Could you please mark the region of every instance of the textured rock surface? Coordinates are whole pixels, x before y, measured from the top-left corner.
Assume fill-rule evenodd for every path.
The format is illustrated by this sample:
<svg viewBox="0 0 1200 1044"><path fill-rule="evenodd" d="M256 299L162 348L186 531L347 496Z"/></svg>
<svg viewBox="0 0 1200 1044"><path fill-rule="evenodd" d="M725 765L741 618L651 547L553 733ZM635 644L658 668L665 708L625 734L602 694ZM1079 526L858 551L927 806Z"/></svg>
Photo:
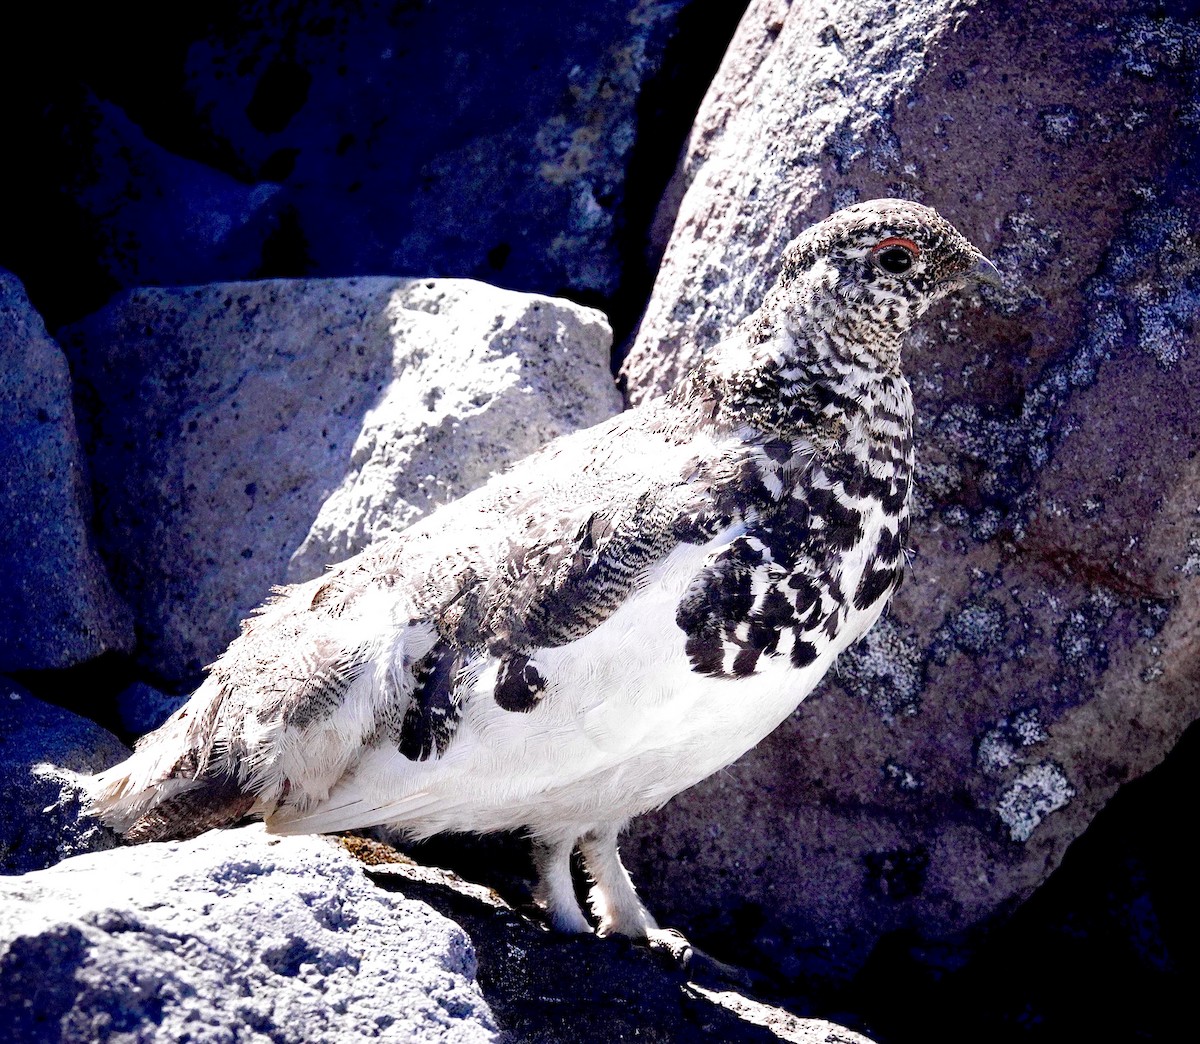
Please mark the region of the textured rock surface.
<svg viewBox="0 0 1200 1044"><path fill-rule="evenodd" d="M92 503L85 476L71 397L71 382L66 359L31 306L18 279L0 271L0 519L0 671L65 667L112 649L128 648L133 640L130 612L117 599L89 536Z"/></svg>
<svg viewBox="0 0 1200 1044"><path fill-rule="evenodd" d="M602 313L544 297L516 294L466 280L415 281L392 295L388 303L389 334L396 346L392 383L364 420L347 475L323 504L304 541L289 561L288 580L307 580L366 546L372 539L403 528L429 510L483 483L489 476L561 434L606 419L622 406L607 363L612 334Z"/></svg>
<svg viewBox="0 0 1200 1044"><path fill-rule="evenodd" d="M488 888L466 882L449 871L406 863L376 862L395 858L388 847L356 839L346 842L364 859L375 864L370 875L384 889L422 900L468 929L479 953L479 985L508 1041L591 1044L630 1040L667 1044L687 1044L704 1041L750 1044L870 1044L866 1036L821 1018L798 1017L716 977L698 962L691 969L692 981L688 982L675 965L650 951L622 940L559 935L520 915ZM493 863L472 865L472 856L495 857L497 846L487 844L457 849L458 860L468 874L496 877Z"/></svg>
<svg viewBox="0 0 1200 1044"><path fill-rule="evenodd" d="M635 827L629 846L635 875L656 914L706 940L795 973L825 960L833 977L847 974L883 934L903 928L934 936L963 928L1029 895L1117 787L1157 763L1200 710L1200 463L1194 389L1200 379L1200 191L1193 168L1200 111L1195 93L1200 27L1193 16L1138 2L1074 2L1036 8L1010 4L754 3L699 116L677 187L686 189L659 281L626 369L632 399L654 392L751 310L771 283L780 247L810 223L855 198L905 194L937 207L991 254L1007 282L989 301L952 305L926 324L905 361L917 397L920 495L913 530L915 565L887 620L842 663L838 679L744 761Z"/></svg>
<svg viewBox="0 0 1200 1044"><path fill-rule="evenodd" d="M958 946L931 949L914 937L894 939L891 954L877 953L838 1010L854 1010L881 1040L976 1041L1185 1040L1194 1035L1194 987L1199 971L1200 906L1195 902L1194 840L1176 825L1190 815L1200 784L1200 724L1192 724L1162 765L1121 789L1068 850L1059 868L1012 916L966 950Z"/></svg>
<svg viewBox="0 0 1200 1044"><path fill-rule="evenodd" d="M230 24L194 42L187 57L187 87L212 139L223 143L250 176L283 183L294 236L317 271L339 273L390 272L474 276L526 289L612 294L620 277L617 237L624 198L626 169L637 135L636 106L645 81L658 70L684 0L625 0L609 3L538 1L516 4L426 5L307 8L299 3L244 5Z"/></svg>
<svg viewBox="0 0 1200 1044"><path fill-rule="evenodd" d="M0 792L5 796L0 808L0 874L23 873L48 867L68 856L111 848L117 843L114 835L91 818L81 816L83 791L78 782L78 775L100 771L126 758L130 751L113 736L85 718L37 699L16 683L0 677Z"/></svg>
<svg viewBox="0 0 1200 1044"><path fill-rule="evenodd" d="M63 334L75 363L82 397L81 423L95 481L99 537L118 588L135 609L144 664L166 679L192 679L237 633L237 622L288 574L290 560L299 552L290 576L311 576L387 529L401 527L434 505L462 493L558 434L598 421L620 407L607 363L611 332L600 313L564 301L509 292L469 281L373 279L325 281L279 281L131 292Z"/></svg>
<svg viewBox="0 0 1200 1044"><path fill-rule="evenodd" d="M496 1040L493 1018L474 983L477 961L466 933L422 904L382 892L367 881L351 859L324 838L269 839L258 827L239 831L213 833L191 842L154 845L84 856L40 873L0 881L0 1007L4 1012L4 1040L45 1042L142 1041L311 1041L482 1042Z"/></svg>

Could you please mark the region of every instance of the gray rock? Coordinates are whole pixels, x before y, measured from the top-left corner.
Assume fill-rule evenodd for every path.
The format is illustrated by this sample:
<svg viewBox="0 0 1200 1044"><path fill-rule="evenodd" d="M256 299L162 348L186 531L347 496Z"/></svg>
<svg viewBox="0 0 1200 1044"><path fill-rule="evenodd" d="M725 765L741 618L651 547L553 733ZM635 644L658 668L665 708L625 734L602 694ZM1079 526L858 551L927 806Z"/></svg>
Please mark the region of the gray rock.
<svg viewBox="0 0 1200 1044"><path fill-rule="evenodd" d="M753 979L738 969L720 968L700 955L690 963L686 988L679 967L646 948L618 939L560 935L515 912L494 890L468 882L446 870L394 860L387 847L356 838L347 842L370 866L369 874L383 889L422 900L468 930L479 952L481 988L508 1040L576 1044L608 1044L612 1041L636 1040L652 1044L687 1044L722 1040L742 1044L871 1044L867 1037L823 1018L801 1017L754 997L747 983L732 980ZM487 877L495 874L495 849L489 846L472 870Z"/></svg>
<svg viewBox="0 0 1200 1044"><path fill-rule="evenodd" d="M117 586L136 611L144 663L162 678L193 679L237 633L237 622L287 577L307 576L485 480L489 474L559 434L608 417L621 405L607 365L611 331L600 313L564 301L504 291L469 281L375 279L277 281L131 292L64 333L89 405L83 429L97 488L98 533Z"/></svg>
<svg viewBox="0 0 1200 1044"><path fill-rule="evenodd" d="M634 401L660 390L755 307L773 280L781 246L815 220L856 199L901 194L936 206L988 252L1006 278L990 299L952 302L922 326L905 360L916 395L920 494L913 526L914 569L880 629L845 657L839 674L739 765L636 824L628 846L635 877L659 919L692 930L698 941L756 923L746 948L793 974L823 964L834 978L849 974L887 931L942 937L1008 909L1038 886L1116 788L1156 764L1200 711L1195 628L1200 617L1200 479L1193 389L1200 383L1200 191L1196 171L1200 26L1194 16L1136 0L1099 4L1080 0L1024 9L948 1L899 6L880 1L796 5L753 3L702 108L674 189L682 200L657 286L625 368Z"/></svg>
<svg viewBox="0 0 1200 1044"><path fill-rule="evenodd" d="M105 1040L228 1042L232 1041L331 1042L363 1040L465 1044L497 1040L494 1021L474 982L477 961L466 933L422 904L380 891L367 881L349 856L323 838L272 839L256 828L211 833L193 841L130 848L80 857L51 869L0 882L0 1007L4 1012L3 1040L84 1043Z"/></svg>
<svg viewBox="0 0 1200 1044"><path fill-rule="evenodd" d="M298 3L250 3L189 47L184 79L208 133L252 177L283 182L291 239L301 245L311 270L327 273L428 272L500 280L518 288L612 295L621 277L620 241L627 172L638 134L638 105L646 83L658 73L685 0L622 0L606 3L527 1L515 4L357 6L310 12Z"/></svg>
<svg viewBox="0 0 1200 1044"><path fill-rule="evenodd" d="M327 565L347 558L378 537L403 528L434 507L482 484L489 476L561 434L603 420L622 408L607 362L612 333L601 313L559 300L516 294L464 279L412 281L393 293L386 308L394 345L393 380L364 420L344 479L325 500L306 537L288 563L288 581L302 581L320 574Z"/></svg>
<svg viewBox="0 0 1200 1044"><path fill-rule="evenodd" d="M179 285L250 276L261 267L263 245L277 226L278 185L266 183L248 185L203 163L174 154L154 142L116 105L88 95L67 116L63 136L71 141L72 155L62 160L73 175L63 187L94 247L96 264L119 286Z"/></svg>
<svg viewBox="0 0 1200 1044"><path fill-rule="evenodd" d="M0 271L0 516L4 521L0 528L0 672L66 667L113 649L128 649L133 643L130 613L116 597L88 533L92 509L75 422L68 363L14 276Z"/></svg>
<svg viewBox="0 0 1200 1044"><path fill-rule="evenodd" d="M129 734L140 736L157 728L172 714L187 702L188 696L166 694L144 682L135 682L117 696L117 710L122 728Z"/></svg>
<svg viewBox="0 0 1200 1044"><path fill-rule="evenodd" d="M17 684L0 677L0 792L5 795L0 807L0 873L13 874L42 869L72 855L111 848L117 843L114 835L95 820L81 814L84 794L78 776L102 770L127 758L130 751L113 736L85 718L37 699Z"/></svg>

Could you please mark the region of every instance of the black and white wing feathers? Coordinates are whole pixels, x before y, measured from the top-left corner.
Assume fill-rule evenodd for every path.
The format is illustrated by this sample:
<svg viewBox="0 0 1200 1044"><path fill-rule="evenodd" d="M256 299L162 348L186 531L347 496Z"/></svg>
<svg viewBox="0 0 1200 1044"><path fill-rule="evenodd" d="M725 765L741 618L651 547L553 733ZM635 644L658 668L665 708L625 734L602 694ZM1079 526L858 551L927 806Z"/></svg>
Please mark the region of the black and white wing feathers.
<svg viewBox="0 0 1200 1044"><path fill-rule="evenodd" d="M211 827L213 796L222 794L229 811L267 815L286 807L296 814L320 804L366 749L385 744L398 752L402 765L440 758L453 743L468 686L487 662L496 664L493 698L505 712L530 711L543 698L546 685L535 661L536 650L559 647L587 634L618 609L652 565L681 543L700 544L737 522L744 509L765 493L736 438L720 447L708 433L690 438L637 409L599 427L562 439L466 497L307 583L284 588L243 626L243 632L217 661L197 695L161 731L143 739L137 757L100 778L95 802L112 823L148 836L186 836L201 822ZM179 796L171 825L152 812L163 795Z"/></svg>

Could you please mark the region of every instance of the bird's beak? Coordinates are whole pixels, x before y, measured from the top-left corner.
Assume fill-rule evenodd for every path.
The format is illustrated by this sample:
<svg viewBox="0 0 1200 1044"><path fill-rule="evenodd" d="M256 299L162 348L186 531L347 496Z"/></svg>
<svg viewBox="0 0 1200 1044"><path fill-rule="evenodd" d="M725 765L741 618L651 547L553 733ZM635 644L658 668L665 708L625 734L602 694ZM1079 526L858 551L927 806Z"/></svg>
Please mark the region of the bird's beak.
<svg viewBox="0 0 1200 1044"><path fill-rule="evenodd" d="M998 289L1002 288L1002 281L1000 273L991 261L981 255L976 265L965 274L966 279Z"/></svg>

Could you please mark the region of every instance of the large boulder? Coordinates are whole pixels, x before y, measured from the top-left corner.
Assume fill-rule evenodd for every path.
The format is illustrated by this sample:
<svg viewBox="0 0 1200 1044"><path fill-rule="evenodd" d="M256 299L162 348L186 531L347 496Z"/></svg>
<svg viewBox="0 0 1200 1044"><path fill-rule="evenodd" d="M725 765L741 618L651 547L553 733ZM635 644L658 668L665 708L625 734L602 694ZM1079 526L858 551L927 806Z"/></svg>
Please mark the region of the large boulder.
<svg viewBox="0 0 1200 1044"><path fill-rule="evenodd" d="M323 273L422 273L494 279L519 289L612 295L621 279L620 239L628 169L638 136L638 105L647 82L658 72L687 0L624 0L600 5L586 0L521 2L308 8L299 3L252 3L193 42L186 57L186 86L209 139L220 143L250 177L282 182L294 237L313 271Z"/></svg>
<svg viewBox="0 0 1200 1044"><path fill-rule="evenodd" d="M0 874L16 874L46 868L69 856L112 848L118 843L115 835L85 813L86 795L80 777L109 767L127 758L130 751L112 735L89 720L38 699L18 684L0 677L0 792L5 796L0 806Z"/></svg>
<svg viewBox="0 0 1200 1044"><path fill-rule="evenodd" d="M237 624L279 582L313 576L380 536L482 483L491 474L558 435L608 417L621 406L608 364L611 332L601 313L565 301L505 291L472 281L369 279L262 282L134 291L117 297L102 311L63 331L80 382L81 422L96 488L98 536L119 589L136 611L142 664L164 679L192 680L237 633Z"/></svg>
<svg viewBox="0 0 1200 1044"><path fill-rule="evenodd" d="M632 320L643 299L642 233L703 89L746 0L585 0L484 3L307 5L290 0L199 8L145 32L144 11L124 8L62 20L51 9L23 11L22 61L0 68L12 153L22 159L5 172L18 206L6 226L5 262L20 271L54 326L93 311L116 286L176 285L262 276L433 275L480 278L514 288L610 302L638 283L623 311Z"/></svg>
<svg viewBox="0 0 1200 1044"><path fill-rule="evenodd" d="M323 838L270 839L260 828L209 834L191 842L154 845L78 857L49 870L0 881L0 1007L4 1012L4 1040L69 1043L113 1040L218 1042L235 1040L292 1042L381 1040L478 1044L497 1040L494 1020L476 985L476 954L465 932L423 904L380 891L368 882L350 857Z"/></svg>
<svg viewBox="0 0 1200 1044"><path fill-rule="evenodd" d="M716 946L737 947L795 975L825 968L834 979L850 973L884 934L902 929L942 937L1009 909L1039 884L1118 787L1156 764L1200 711L1200 469L1195 388L1200 385L1200 192L1196 172L1200 21L1140 0L1043 5L855 2L792 5L754 2L702 109L676 184L682 201L658 282L624 372L634 401L660 391L758 304L774 278L783 244L840 205L883 194L913 197L937 207L988 253L1005 275L1001 291L945 305L913 338L905 363L916 397L919 489L913 529L914 567L888 615L797 714L741 763L635 825L627 850L652 909Z"/></svg>
<svg viewBox="0 0 1200 1044"><path fill-rule="evenodd" d="M132 646L132 622L128 609L117 599L88 532L93 508L76 427L67 360L31 305L19 280L0 270L0 518L0 672L66 667L109 651Z"/></svg>

